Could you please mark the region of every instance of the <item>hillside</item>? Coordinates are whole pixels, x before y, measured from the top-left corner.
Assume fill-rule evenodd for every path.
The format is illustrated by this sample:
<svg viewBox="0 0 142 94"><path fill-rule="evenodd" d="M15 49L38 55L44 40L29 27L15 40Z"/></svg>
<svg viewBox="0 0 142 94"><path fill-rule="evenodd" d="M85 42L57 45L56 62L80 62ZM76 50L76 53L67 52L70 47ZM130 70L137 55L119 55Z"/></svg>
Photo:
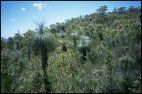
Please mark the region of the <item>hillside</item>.
<svg viewBox="0 0 142 94"><path fill-rule="evenodd" d="M118 8L111 12L107 12L107 6L101 6L97 10L97 12L89 15L82 16L68 20L64 23L58 23L50 25L50 28L46 27L43 22L37 23L37 27L34 31L30 30L23 34L16 33L14 37L9 37L7 43L1 39L1 92L10 93L10 92L19 93L23 92L26 93L42 93L46 92L51 93L141 93L141 8L131 7L127 9L123 7Z"/></svg>

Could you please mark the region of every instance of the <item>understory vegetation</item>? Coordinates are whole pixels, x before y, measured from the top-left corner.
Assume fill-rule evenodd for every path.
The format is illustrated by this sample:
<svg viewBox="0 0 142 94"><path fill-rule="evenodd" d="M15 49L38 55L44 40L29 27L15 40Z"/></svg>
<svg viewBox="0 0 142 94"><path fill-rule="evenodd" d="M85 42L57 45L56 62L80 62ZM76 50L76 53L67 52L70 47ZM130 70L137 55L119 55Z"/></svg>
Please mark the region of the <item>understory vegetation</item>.
<svg viewBox="0 0 142 94"><path fill-rule="evenodd" d="M141 8L131 6L130 8L121 7L111 12L107 12L107 6L102 6L96 10L97 12L89 15L81 16L77 18L72 18L71 20L67 20L63 23L59 23L53 24L48 27L44 26L44 23L37 23L37 27L34 31L30 30L23 34L20 34L20 32L16 33L14 37L10 37L6 40L1 38L1 92L8 93L32 93L46 93L44 92L53 93L141 93Z"/></svg>

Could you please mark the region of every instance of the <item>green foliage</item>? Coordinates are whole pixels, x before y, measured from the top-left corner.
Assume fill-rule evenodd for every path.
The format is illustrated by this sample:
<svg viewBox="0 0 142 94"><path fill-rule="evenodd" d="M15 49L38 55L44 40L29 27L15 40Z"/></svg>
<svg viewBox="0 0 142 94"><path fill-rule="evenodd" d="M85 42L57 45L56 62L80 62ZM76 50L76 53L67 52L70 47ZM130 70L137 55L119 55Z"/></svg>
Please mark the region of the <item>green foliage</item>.
<svg viewBox="0 0 142 94"><path fill-rule="evenodd" d="M6 93L10 92L14 92L14 90L12 88L12 84L15 83L15 82L23 71L27 62L27 58L26 57L22 55L21 51L15 50L17 51L13 51L10 49L3 49L1 53L1 83L2 81L1 86L2 92L8 92Z"/></svg>
<svg viewBox="0 0 142 94"><path fill-rule="evenodd" d="M141 28L141 13L140 8L131 7L127 9L125 7L115 8L113 12L107 13L107 6L102 6L96 10L99 13L95 13L88 15L82 16L68 20L64 23L60 23L52 24L49 28L44 26L44 23L38 23L38 27L36 32L29 30L22 35L18 32L14 37L10 37L7 41L1 39L1 48L2 46L1 55L1 93L8 93L47 93L46 87L50 87L51 93L141 93ZM61 34L61 37L57 36ZM77 47L78 49L73 49Z"/></svg>

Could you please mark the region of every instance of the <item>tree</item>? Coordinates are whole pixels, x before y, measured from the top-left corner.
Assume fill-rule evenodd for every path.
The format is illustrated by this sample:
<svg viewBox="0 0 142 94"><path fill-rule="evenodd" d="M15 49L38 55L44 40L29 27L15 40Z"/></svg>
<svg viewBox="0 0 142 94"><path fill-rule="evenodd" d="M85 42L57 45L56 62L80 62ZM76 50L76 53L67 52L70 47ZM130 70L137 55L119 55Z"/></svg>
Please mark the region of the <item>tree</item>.
<svg viewBox="0 0 142 94"><path fill-rule="evenodd" d="M61 30L65 32L65 30L66 28L64 23L62 23L61 26Z"/></svg>
<svg viewBox="0 0 142 94"><path fill-rule="evenodd" d="M98 36L100 40L103 40L103 30L104 32L103 27L101 24L98 24L94 27L97 27L95 29L97 32Z"/></svg>
<svg viewBox="0 0 142 94"><path fill-rule="evenodd" d="M63 42L62 51L64 52L68 51L67 50L66 44L64 43ZM65 37L66 33L62 31L60 32L60 36L64 42L63 38Z"/></svg>
<svg viewBox="0 0 142 94"><path fill-rule="evenodd" d="M25 53L28 57L29 62L31 60L31 56L32 44L32 39L34 35L34 31L30 30L27 31L27 32L23 34L24 36L22 43L24 46L23 52L25 52Z"/></svg>
<svg viewBox="0 0 142 94"><path fill-rule="evenodd" d="M88 36L82 36L81 39L80 44L78 46L79 49L82 53L82 58L83 60L87 60L86 55L87 55L86 52L89 48L89 43L90 41Z"/></svg>
<svg viewBox="0 0 142 94"><path fill-rule="evenodd" d="M18 33L15 34L14 39L14 40L16 44L16 49L18 49L18 50L22 48L22 39L23 39L22 35L21 35L19 30L18 29Z"/></svg>
<svg viewBox="0 0 142 94"><path fill-rule="evenodd" d="M55 34L55 37L57 32L56 28L57 28L55 24L54 24L50 25L50 27L51 33Z"/></svg>
<svg viewBox="0 0 142 94"><path fill-rule="evenodd" d="M34 43L39 49L41 53L40 52L41 55L42 67L44 79L45 89L47 93L51 92L51 88L50 85L46 71L46 69L48 66L48 54L50 51L54 51L55 47L54 38L49 32L45 32L44 29L44 23L40 23L36 24L38 25L38 32L34 37Z"/></svg>
<svg viewBox="0 0 142 94"><path fill-rule="evenodd" d="M115 8L114 7L113 13L117 13L117 9Z"/></svg>
<svg viewBox="0 0 142 94"><path fill-rule="evenodd" d="M14 47L14 41L12 37L9 37L8 39L7 46L9 49L13 49Z"/></svg>
<svg viewBox="0 0 142 94"><path fill-rule="evenodd" d="M102 6L98 9L97 10L98 13L102 15L102 14L106 14L107 9L108 10L106 5L104 6Z"/></svg>
<svg viewBox="0 0 142 94"><path fill-rule="evenodd" d="M1 37L1 48L3 49L7 47L7 42L5 38Z"/></svg>
<svg viewBox="0 0 142 94"><path fill-rule="evenodd" d="M139 12L139 8L135 8L134 6L130 6L128 10L130 13Z"/></svg>
<svg viewBox="0 0 142 94"><path fill-rule="evenodd" d="M125 13L126 11L126 7L121 7L117 9L119 13Z"/></svg>
<svg viewBox="0 0 142 94"><path fill-rule="evenodd" d="M106 4L105 6L101 6L100 8L95 11L97 11L99 15L98 16L99 19L102 24L103 25L105 21L106 17L106 11L108 10Z"/></svg>
<svg viewBox="0 0 142 94"><path fill-rule="evenodd" d="M71 32L71 35L73 39L74 45L75 50L76 48L77 42L78 32L76 30L73 30L72 34Z"/></svg>

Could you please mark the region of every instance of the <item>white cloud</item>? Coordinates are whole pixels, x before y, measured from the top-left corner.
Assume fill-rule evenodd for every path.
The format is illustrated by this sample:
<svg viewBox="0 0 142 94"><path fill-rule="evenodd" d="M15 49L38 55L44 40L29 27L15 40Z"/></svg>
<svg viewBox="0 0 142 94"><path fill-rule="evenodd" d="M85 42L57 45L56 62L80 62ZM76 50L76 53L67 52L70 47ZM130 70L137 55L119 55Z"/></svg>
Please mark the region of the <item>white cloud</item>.
<svg viewBox="0 0 142 94"><path fill-rule="evenodd" d="M38 10L41 10L48 5L41 3L33 3L33 6L38 8Z"/></svg>
<svg viewBox="0 0 142 94"><path fill-rule="evenodd" d="M14 18L9 19L12 21L13 21L17 20Z"/></svg>
<svg viewBox="0 0 142 94"><path fill-rule="evenodd" d="M27 10L25 8L21 8L22 12L23 11Z"/></svg>

